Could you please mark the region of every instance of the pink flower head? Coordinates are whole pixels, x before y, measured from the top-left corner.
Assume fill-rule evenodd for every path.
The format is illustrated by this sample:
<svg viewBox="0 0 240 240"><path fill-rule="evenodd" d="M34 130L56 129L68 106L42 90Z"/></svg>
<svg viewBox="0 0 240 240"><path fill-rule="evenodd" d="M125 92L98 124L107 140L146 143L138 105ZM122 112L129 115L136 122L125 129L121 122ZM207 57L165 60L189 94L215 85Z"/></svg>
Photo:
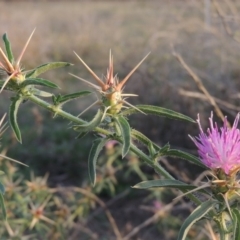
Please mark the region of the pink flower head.
<svg viewBox="0 0 240 240"><path fill-rule="evenodd" d="M206 133L204 133L201 126L200 121L199 114L198 117L197 122L199 126L200 132L199 136L194 138L190 136L193 141L198 148L198 152L201 160L203 164L212 169L222 169L227 175L233 170L240 166L240 131L237 127L239 120L240 114L238 113L235 120L232 128L228 128L227 123L227 119L225 116L223 127L219 128L216 123L213 123L213 115L211 112L211 116L209 119L210 125L210 129L208 128Z"/></svg>

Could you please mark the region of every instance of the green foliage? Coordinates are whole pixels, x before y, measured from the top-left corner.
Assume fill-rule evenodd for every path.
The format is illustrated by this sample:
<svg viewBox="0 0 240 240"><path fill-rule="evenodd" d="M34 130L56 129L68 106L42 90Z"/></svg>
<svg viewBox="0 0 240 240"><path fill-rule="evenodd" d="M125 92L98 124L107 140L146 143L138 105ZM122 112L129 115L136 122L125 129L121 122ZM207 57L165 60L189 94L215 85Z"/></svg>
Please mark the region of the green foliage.
<svg viewBox="0 0 240 240"><path fill-rule="evenodd" d="M191 121L189 122L196 123L194 122L196 121L191 118L182 114L171 110L156 106L142 105L137 105L133 108L130 108L122 112L123 115L127 115L139 113L139 110L147 114L156 115L161 117L165 117L178 120Z"/></svg>
<svg viewBox="0 0 240 240"><path fill-rule="evenodd" d="M40 78L26 78L20 85L20 86L18 87L23 88L30 85L37 85L53 88L57 88L59 87L55 84L47 80Z"/></svg>
<svg viewBox="0 0 240 240"><path fill-rule="evenodd" d="M11 45L6 33L3 35L3 39L5 46L5 47L9 61L12 63L14 62L14 57L12 52Z"/></svg>
<svg viewBox="0 0 240 240"><path fill-rule="evenodd" d="M108 140L109 139L103 139L99 138L94 141L91 148L88 159L89 175L90 180L93 185L95 185L96 177L96 163L100 153L102 149L105 145Z"/></svg>
<svg viewBox="0 0 240 240"><path fill-rule="evenodd" d="M232 211L233 219L233 228L232 235L233 233L232 239L235 240L240 239L240 216L239 209L234 208L230 211Z"/></svg>
<svg viewBox="0 0 240 240"><path fill-rule="evenodd" d="M216 201L210 200L207 201L203 203L194 210L188 217L184 222L181 227L180 232L179 230L178 240L185 240L187 236L187 234L189 230L192 226L195 223L199 220L206 216L209 211L213 210L214 206L216 205Z"/></svg>
<svg viewBox="0 0 240 240"><path fill-rule="evenodd" d="M72 65L73 64L71 64L67 62L50 62L52 63L47 63L39 66L33 70L29 72L26 74L26 78L35 78L43 73L47 72L48 71L53 69L60 68Z"/></svg>
<svg viewBox="0 0 240 240"><path fill-rule="evenodd" d="M53 96L53 103L56 105L60 104L64 104L68 102L84 96L86 96L92 93L89 91L79 91L81 92L76 92L71 94L61 95L60 94L56 96Z"/></svg>
<svg viewBox="0 0 240 240"><path fill-rule="evenodd" d="M121 116L119 116L115 118L115 119L120 130L121 136L123 142L122 153L122 157L124 158L127 154L130 148L131 140L130 130L131 131L129 124L125 118Z"/></svg>
<svg viewBox="0 0 240 240"><path fill-rule="evenodd" d="M9 118L10 124L12 128L17 140L21 143L22 143L22 139L21 134L17 121L17 116L19 107L23 100L23 97L19 96L14 97L16 98L12 98L12 102L9 109Z"/></svg>
<svg viewBox="0 0 240 240"><path fill-rule="evenodd" d="M133 187L133 188L144 189L154 188L159 187L176 188L182 190L188 190L196 188L196 186L187 184L177 180L165 179L167 180L156 180L144 181L139 183L134 186Z"/></svg>

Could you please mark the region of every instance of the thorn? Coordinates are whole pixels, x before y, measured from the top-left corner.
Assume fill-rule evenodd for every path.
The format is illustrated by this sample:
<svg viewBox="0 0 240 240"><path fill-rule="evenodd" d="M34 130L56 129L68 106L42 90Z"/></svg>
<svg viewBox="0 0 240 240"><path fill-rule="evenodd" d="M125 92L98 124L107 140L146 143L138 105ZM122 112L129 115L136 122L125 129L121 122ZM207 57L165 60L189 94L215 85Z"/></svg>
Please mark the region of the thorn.
<svg viewBox="0 0 240 240"><path fill-rule="evenodd" d="M150 53L150 52L132 69L132 71L117 85L116 89L119 91L121 90L124 85L128 80L131 76L142 63L148 56Z"/></svg>
<svg viewBox="0 0 240 240"><path fill-rule="evenodd" d="M122 100L124 103L135 109L141 113L145 115L148 115L142 111L138 108L124 100Z"/></svg>
<svg viewBox="0 0 240 240"><path fill-rule="evenodd" d="M96 101L84 110L78 115L76 116L79 117L84 113L90 109L90 108L94 106L98 103L99 103L99 100Z"/></svg>
<svg viewBox="0 0 240 240"><path fill-rule="evenodd" d="M132 97L137 97L139 95L135 94L121 94L121 96Z"/></svg>
<svg viewBox="0 0 240 240"><path fill-rule="evenodd" d="M4 158L8 160L12 161L25 166L27 167L29 166L21 162L11 158L1 154L0 153L0 157Z"/></svg>
<svg viewBox="0 0 240 240"><path fill-rule="evenodd" d="M80 80L94 88L100 91L101 89L99 86L92 83L80 77L78 77L78 76L71 73L69 73L70 75Z"/></svg>
<svg viewBox="0 0 240 240"><path fill-rule="evenodd" d="M0 52L5 62L6 62L7 66L9 69L6 70L10 70L11 73L12 71L13 73L14 69L11 62L9 60L2 49L0 47ZM4 69L6 69L5 67L4 67L3 65Z"/></svg>
<svg viewBox="0 0 240 240"><path fill-rule="evenodd" d="M74 53L82 63L88 70L92 75L101 87L102 88L104 88L105 84L104 83L93 71L80 57L74 50Z"/></svg>
<svg viewBox="0 0 240 240"><path fill-rule="evenodd" d="M6 80L1 88L0 93L2 92L4 88L10 80L16 73L15 70Z"/></svg>
<svg viewBox="0 0 240 240"><path fill-rule="evenodd" d="M27 47L34 33L36 28L35 28L28 39L19 57L18 56L18 60L16 62L16 67L19 67L19 65L24 53L25 53Z"/></svg>
<svg viewBox="0 0 240 240"><path fill-rule="evenodd" d="M106 84L108 85L112 85L114 84L113 81L113 57L111 53L111 49L110 48L109 59L109 65L107 80Z"/></svg>
<svg viewBox="0 0 240 240"><path fill-rule="evenodd" d="M207 182L207 183L201 186L197 187L194 189L180 195L173 199L176 200L183 197L184 196L189 195L187 194L192 193L205 188L211 187L211 183Z"/></svg>

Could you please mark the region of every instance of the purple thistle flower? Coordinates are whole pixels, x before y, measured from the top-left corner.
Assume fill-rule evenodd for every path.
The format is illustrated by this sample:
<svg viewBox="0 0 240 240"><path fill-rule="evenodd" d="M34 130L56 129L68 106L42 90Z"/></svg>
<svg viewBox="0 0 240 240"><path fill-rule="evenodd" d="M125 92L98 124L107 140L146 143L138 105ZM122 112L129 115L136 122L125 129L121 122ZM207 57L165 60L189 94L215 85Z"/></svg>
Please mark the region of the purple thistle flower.
<svg viewBox="0 0 240 240"><path fill-rule="evenodd" d="M203 164L212 169L222 169L227 175L233 170L240 166L240 131L237 127L239 120L240 114L238 113L234 122L232 128L228 128L227 123L227 119L225 116L223 127L219 128L216 123L213 123L213 113L211 113L211 117L209 119L210 124L210 128L208 128L206 134L202 129L200 122L199 114L198 117L197 122L199 126L200 132L199 136L194 138L190 136L193 141L197 147L200 158Z"/></svg>

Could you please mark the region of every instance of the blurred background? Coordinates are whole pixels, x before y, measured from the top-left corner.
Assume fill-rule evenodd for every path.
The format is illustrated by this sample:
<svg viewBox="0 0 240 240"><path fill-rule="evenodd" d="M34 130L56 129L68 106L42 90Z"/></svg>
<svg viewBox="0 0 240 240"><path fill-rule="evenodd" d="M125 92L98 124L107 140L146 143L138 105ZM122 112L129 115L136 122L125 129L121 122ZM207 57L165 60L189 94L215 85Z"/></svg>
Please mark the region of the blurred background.
<svg viewBox="0 0 240 240"><path fill-rule="evenodd" d="M240 17L239 13L240 2L232 0L212 1L208 0L106 1L0 1L0 31L2 35L6 32L11 42L15 57L19 55L32 30L36 30L21 63L25 69L31 69L46 62L57 61L65 61L75 64L71 67L51 71L41 76L58 84L62 94L88 89L88 86L67 74L70 72L90 81L95 81L73 53L74 50L101 78L106 73L110 48L114 57L114 69L121 81L147 53L152 52L133 75L125 88L125 92L140 95L127 100L132 104L149 104L171 109L187 115L195 119L200 114L203 128L207 127L209 114L216 109L205 96L194 80L193 75L189 73L174 55L173 51L179 55L197 76L228 120L232 122L240 108L239 104L240 74L240 31L239 27ZM68 122L60 117L53 119L53 115L26 101L19 109L19 124L22 131L23 144L16 143L10 128L3 137L2 142L8 156L28 164L30 168L18 167L24 178L29 179L31 172L40 177L49 174L47 183L48 187L81 187L95 194L107 204L123 237L132 232L134 228L139 227L132 236L124 239L176 239L176 234L181 224L181 219L189 213L189 209L173 209L162 216L158 216L143 227L139 226L154 215L158 209L171 201L174 193L160 190L148 191L132 190L130 187L142 180L157 178L156 174L132 154L121 160L118 146L110 145L105 151L99 164L97 185L93 189L89 183L87 171L87 158L93 137L89 136L82 140L75 139L76 133L69 129ZM198 134L197 124L189 123L138 114L130 118L131 126L141 131L156 143L162 146L169 142L173 148L178 148L196 155L196 149L187 134L194 136ZM100 207L89 204L89 211L73 219L79 231L71 230L73 239L117 239L113 230ZM162 159L162 162L177 179L188 181L195 178L202 170L179 159ZM94 94L88 97L77 100L65 107L67 111L77 115L97 99ZM10 103L11 93L5 91L1 93L0 108L1 115L7 111ZM208 239L201 235L196 238L199 229L193 229L191 236L197 239ZM87 119L95 114L94 108L82 117ZM214 120L219 121L217 113Z"/></svg>

